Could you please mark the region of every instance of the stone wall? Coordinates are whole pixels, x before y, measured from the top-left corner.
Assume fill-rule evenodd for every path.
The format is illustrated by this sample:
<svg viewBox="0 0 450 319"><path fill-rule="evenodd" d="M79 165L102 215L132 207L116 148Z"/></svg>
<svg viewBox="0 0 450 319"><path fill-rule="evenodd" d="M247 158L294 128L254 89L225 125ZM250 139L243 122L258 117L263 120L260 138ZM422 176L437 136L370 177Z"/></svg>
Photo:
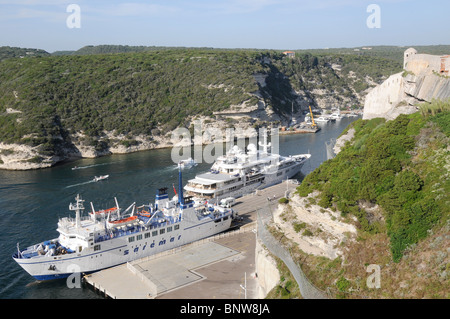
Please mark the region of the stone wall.
<svg viewBox="0 0 450 319"><path fill-rule="evenodd" d="M409 49L404 52L404 69L417 75L420 74L430 74L434 72L441 73L445 75L449 75L448 72L450 69L450 55L443 56L439 56L426 54L418 54L416 50L412 48Z"/></svg>
<svg viewBox="0 0 450 319"><path fill-rule="evenodd" d="M258 287L257 288L257 299L264 299L271 290L279 283L280 279L280 274L277 268L276 261L270 256L269 252L262 244L260 240L256 240L255 257L255 263L257 278Z"/></svg>
<svg viewBox="0 0 450 319"><path fill-rule="evenodd" d="M432 102L433 99L445 100L450 98L450 77L448 77L448 71L450 68L450 56L436 56L425 54L417 54L416 49L410 48L404 52L404 68L406 72L395 74L390 77L367 94L364 107L363 119L370 119L378 117L383 117L389 120L395 119L400 114L410 114L417 111L417 104L423 102Z"/></svg>

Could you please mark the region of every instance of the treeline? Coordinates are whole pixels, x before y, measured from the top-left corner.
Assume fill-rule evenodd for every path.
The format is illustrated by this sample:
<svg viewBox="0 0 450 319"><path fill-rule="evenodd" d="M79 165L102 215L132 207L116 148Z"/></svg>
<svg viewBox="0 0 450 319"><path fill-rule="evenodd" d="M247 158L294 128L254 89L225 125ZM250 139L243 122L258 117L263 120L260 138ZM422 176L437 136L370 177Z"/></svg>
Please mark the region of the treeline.
<svg viewBox="0 0 450 319"><path fill-rule="evenodd" d="M324 54L328 55L332 54L345 55L353 55L366 57L370 58L375 57L393 60L398 63L403 63L404 53L409 47L415 48L420 54L445 55L450 54L450 45L439 45L421 46L412 45L408 46L370 46L350 48L335 48L323 49L301 50L295 52L302 53L309 52L316 55L320 55Z"/></svg>
<svg viewBox="0 0 450 319"><path fill-rule="evenodd" d="M450 45L441 45L419 46L414 45L406 46L384 46L370 46L350 48L306 49L308 50L295 50L296 53L302 55L306 53L317 55L350 55L370 58L375 57L393 60L398 63L403 63L404 51L410 47L414 47L420 53L438 55L446 55L450 54ZM137 52L141 52L157 50L204 50L227 51L231 51L236 49L204 48L170 47L152 46L139 46L117 45L89 45L74 51L57 51L52 53L52 55L64 55L104 54L124 53ZM269 50L253 49L241 49L244 51L255 51L262 52ZM279 53L285 50L275 50Z"/></svg>
<svg viewBox="0 0 450 319"><path fill-rule="evenodd" d="M1 47L0 48L0 61L11 58L20 58L29 57L44 56L48 56L51 55L47 52L43 50L39 49L31 49L15 47L3 46Z"/></svg>
<svg viewBox="0 0 450 319"><path fill-rule="evenodd" d="M350 125L355 129L355 135L351 145L347 145L334 159L327 161L305 178L296 191L302 196L306 196L314 190L320 191L318 204L325 208L337 209L345 216L349 214L357 217L360 231L373 234L386 231L390 238L393 261L399 261L405 249L427 236L430 229L441 221L445 223L449 216L448 204L450 191L450 185L446 163L448 154L446 150L449 141L450 103L447 102L443 112L433 115L425 116L420 113L409 115L401 115L395 120L387 122L383 119L359 120ZM384 218L375 218L366 212L362 205L364 203L378 204L382 209Z"/></svg>

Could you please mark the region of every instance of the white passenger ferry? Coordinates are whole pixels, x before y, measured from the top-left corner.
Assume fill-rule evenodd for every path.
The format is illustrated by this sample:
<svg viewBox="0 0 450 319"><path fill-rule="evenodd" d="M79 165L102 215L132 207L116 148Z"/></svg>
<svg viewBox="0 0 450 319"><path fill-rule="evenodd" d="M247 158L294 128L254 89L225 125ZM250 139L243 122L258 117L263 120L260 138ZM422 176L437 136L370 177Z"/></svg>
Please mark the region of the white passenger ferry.
<svg viewBox="0 0 450 319"><path fill-rule="evenodd" d="M123 212L116 201L116 206L105 210L96 211L91 202L91 212L83 216L84 207L82 198L77 195L75 204L70 204L69 209L75 212L75 217L64 217L59 220L57 229L60 237L39 243L21 250L17 244L17 252L13 255L13 259L32 276L39 280L44 280L69 277L72 273L89 273L171 249L227 230L230 226L235 214L232 209L211 205L194 207L194 203L190 197L183 197L182 179L180 171L178 196L170 200L166 188L159 189L154 206L151 204L138 207L134 203Z"/></svg>
<svg viewBox="0 0 450 319"><path fill-rule="evenodd" d="M252 192L257 189L262 189L279 183L299 173L306 160L310 158L311 154L302 154L290 156L282 156L278 154L269 153L268 148L272 145L267 143L267 136L264 136L264 142L259 145L263 147L263 150L258 150L254 144L248 144L246 153L235 144L224 156L218 157L209 172L197 175L194 179L189 180L184 189L200 203L203 200L212 200L218 202L220 199L228 197L239 197Z"/></svg>

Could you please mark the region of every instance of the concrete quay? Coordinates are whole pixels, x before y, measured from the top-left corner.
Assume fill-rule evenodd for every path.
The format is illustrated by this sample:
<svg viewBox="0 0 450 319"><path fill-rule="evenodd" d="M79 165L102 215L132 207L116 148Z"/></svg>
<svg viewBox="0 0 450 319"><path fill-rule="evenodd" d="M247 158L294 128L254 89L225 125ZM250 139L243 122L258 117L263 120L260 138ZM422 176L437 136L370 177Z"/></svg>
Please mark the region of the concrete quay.
<svg viewBox="0 0 450 319"><path fill-rule="evenodd" d="M110 298L119 299L186 299L194 297L197 299L244 299L245 293L242 287L246 278L246 294L249 299L256 298L257 282L255 275L256 211L262 207L267 206L268 200L277 200L297 187L293 182L284 182L279 184L239 198L233 207L243 219L232 230L190 244L141 259L97 272L84 277L85 282L102 295Z"/></svg>

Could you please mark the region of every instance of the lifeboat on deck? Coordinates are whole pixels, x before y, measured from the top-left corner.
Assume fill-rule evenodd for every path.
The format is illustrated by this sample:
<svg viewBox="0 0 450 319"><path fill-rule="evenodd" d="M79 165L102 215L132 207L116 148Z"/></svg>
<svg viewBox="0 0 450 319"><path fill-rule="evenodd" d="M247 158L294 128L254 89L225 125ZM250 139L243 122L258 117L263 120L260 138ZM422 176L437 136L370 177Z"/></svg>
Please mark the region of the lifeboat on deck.
<svg viewBox="0 0 450 319"><path fill-rule="evenodd" d="M138 217L136 216L131 216L129 217L117 220L111 221L108 222L109 225L115 227L120 226L124 226L126 224L131 223L136 221Z"/></svg>
<svg viewBox="0 0 450 319"><path fill-rule="evenodd" d="M152 213L148 211L143 210L137 213L137 214L144 217L150 218L152 215Z"/></svg>
<svg viewBox="0 0 450 319"><path fill-rule="evenodd" d="M95 212L96 216L98 214L108 214L113 212L119 209L117 207L113 207L113 208L106 209L104 210L100 210ZM89 214L93 214L91 211Z"/></svg>

